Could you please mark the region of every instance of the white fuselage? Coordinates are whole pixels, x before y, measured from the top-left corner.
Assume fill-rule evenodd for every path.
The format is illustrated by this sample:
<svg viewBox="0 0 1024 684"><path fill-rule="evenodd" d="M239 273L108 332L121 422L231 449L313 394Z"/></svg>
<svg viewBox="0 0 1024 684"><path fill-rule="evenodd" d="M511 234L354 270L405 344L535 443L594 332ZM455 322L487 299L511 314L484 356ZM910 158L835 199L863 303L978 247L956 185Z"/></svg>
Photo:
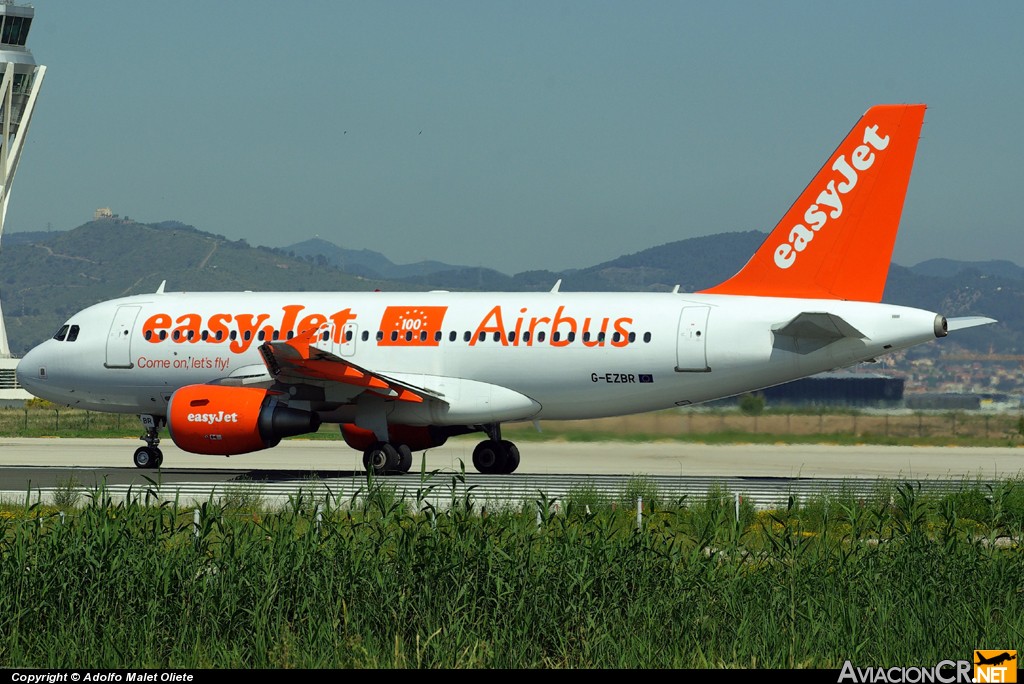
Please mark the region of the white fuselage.
<svg viewBox="0 0 1024 684"><path fill-rule="evenodd" d="M358 366L446 396L444 411L429 402L396 406L390 420L415 425L588 418L639 412L708 401L847 366L935 338L937 314L907 307L851 301L668 293L224 293L166 293L132 296L95 305L73 316L66 325L77 333L74 341L50 339L29 352L18 365L18 380L33 394L63 404L101 411L164 415L171 395L183 386L231 379L239 383L270 381L257 347L265 340L282 339L311 327L323 327L328 338L315 345ZM777 330L804 313L832 313L861 334L822 342L782 339ZM307 404L330 420L347 421L346 400L327 387L323 396Z"/></svg>

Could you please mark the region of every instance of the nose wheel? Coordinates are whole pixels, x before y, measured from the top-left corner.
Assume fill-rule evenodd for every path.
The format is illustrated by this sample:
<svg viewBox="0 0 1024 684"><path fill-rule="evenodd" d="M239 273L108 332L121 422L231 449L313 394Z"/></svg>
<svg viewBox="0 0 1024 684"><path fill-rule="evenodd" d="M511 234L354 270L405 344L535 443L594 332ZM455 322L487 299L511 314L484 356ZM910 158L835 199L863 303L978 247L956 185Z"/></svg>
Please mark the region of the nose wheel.
<svg viewBox="0 0 1024 684"><path fill-rule="evenodd" d="M159 427L165 419L146 414L139 416L146 432L139 438L146 442L147 446L137 448L132 459L136 467L144 469L155 469L161 467L163 460L163 455L158 446L160 442Z"/></svg>
<svg viewBox="0 0 1024 684"><path fill-rule="evenodd" d="M146 469L152 469L159 468L163 461L163 456L161 450L156 447L140 447L134 452L133 460L136 467Z"/></svg>

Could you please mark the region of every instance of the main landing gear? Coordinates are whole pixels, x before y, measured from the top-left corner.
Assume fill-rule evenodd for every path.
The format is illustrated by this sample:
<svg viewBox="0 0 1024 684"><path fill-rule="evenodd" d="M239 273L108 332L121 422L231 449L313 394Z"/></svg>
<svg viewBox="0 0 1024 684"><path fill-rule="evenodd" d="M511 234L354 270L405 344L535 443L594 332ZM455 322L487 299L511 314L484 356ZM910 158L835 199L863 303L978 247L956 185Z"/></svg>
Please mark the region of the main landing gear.
<svg viewBox="0 0 1024 684"><path fill-rule="evenodd" d="M489 439L481 442L475 447L473 454L473 464L480 473L487 474L509 474L515 471L520 463L520 453L515 444L507 440L499 440Z"/></svg>
<svg viewBox="0 0 1024 684"><path fill-rule="evenodd" d="M490 438L478 443L473 452L472 459L474 467L482 474L512 474L520 465L520 452L514 443L501 438L500 425L496 424L471 427L460 433L483 430ZM407 473L411 468L413 461L412 451L408 445L381 441L377 441L363 452L363 464L367 471L379 475Z"/></svg>
<svg viewBox="0 0 1024 684"><path fill-rule="evenodd" d="M146 442L147 446L138 448L134 453L133 460L136 467L146 469L155 469L160 467L163 461L163 455L158 446L160 442L159 431L160 419L148 414L140 415L140 419L145 429L145 434L139 437Z"/></svg>
<svg viewBox="0 0 1024 684"><path fill-rule="evenodd" d="M364 451L363 464L367 471L372 471L374 475L379 475L408 472L411 468L413 460L412 449L406 444L394 445L388 442L378 441Z"/></svg>

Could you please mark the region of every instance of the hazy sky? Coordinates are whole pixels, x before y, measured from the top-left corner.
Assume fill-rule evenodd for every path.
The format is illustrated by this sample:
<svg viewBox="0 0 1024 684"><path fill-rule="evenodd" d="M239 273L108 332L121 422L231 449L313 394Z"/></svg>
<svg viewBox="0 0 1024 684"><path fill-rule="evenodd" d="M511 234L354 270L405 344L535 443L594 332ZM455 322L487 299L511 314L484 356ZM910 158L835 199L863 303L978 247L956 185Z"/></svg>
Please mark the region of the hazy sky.
<svg viewBox="0 0 1024 684"><path fill-rule="evenodd" d="M8 211L7 231L69 229L84 223L102 206L144 222L174 219L253 244L283 246L318 235L346 247L374 249L401 263L428 258L507 271L583 266L674 240L726 231L771 229L864 110L878 102L925 102L928 110L894 259L907 266L935 256L974 260L1005 258L1024 264L1024 228L1021 209L1024 149L1024 2L902 2L513 2L171 2L38 0L28 47L48 70Z"/></svg>

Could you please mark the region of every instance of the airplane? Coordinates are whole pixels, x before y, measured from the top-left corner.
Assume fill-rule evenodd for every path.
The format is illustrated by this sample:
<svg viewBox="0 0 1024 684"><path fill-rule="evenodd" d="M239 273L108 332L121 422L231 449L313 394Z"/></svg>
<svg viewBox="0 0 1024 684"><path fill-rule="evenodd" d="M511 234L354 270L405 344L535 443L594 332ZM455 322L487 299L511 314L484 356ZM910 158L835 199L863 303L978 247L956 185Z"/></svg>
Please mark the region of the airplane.
<svg viewBox="0 0 1024 684"><path fill-rule="evenodd" d="M981 316L948 319L935 312L880 303L926 108L924 104L875 105L864 114L739 273L718 285L691 293L562 293L557 282L550 292L205 292L154 292L99 303L71 316L52 338L32 349L18 364L17 379L32 394L72 408L138 414L146 430L132 460L141 469L161 466L160 431L165 426L177 447L196 454L232 456L275 447L283 438L315 432L324 424L337 424L347 445L362 452L364 467L378 475L409 472L414 452L435 447L456 435L480 432L486 437L474 449L471 462L480 473L508 474L520 465L519 447L502 437L501 424L552 419L587 419L693 405L872 360L963 329L996 322Z"/></svg>
<svg viewBox="0 0 1024 684"><path fill-rule="evenodd" d="M980 651L975 651L976 661L976 665L1000 665L1005 662L1016 659L1016 655L1006 651L989 658L980 655Z"/></svg>

